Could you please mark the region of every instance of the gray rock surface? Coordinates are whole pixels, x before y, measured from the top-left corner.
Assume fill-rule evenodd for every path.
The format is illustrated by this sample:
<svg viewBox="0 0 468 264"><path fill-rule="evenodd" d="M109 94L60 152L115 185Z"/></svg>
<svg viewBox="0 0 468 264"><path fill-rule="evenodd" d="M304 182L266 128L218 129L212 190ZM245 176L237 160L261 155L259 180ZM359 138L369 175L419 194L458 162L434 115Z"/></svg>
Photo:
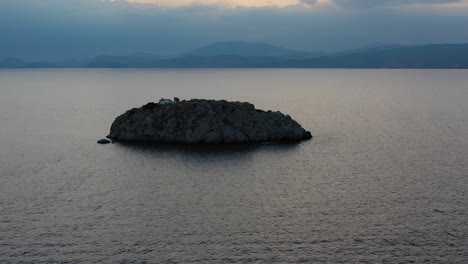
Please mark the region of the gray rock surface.
<svg viewBox="0 0 468 264"><path fill-rule="evenodd" d="M105 139L101 139L96 142L99 144L107 144L111 143L109 140Z"/></svg>
<svg viewBox="0 0 468 264"><path fill-rule="evenodd" d="M288 115L277 112L258 110L250 103L195 99L185 101L161 101L162 103L149 103L141 107L129 110L117 118L112 124L110 133L107 137L114 141L139 142L184 143L192 144L203 143L217 144L222 143L247 143L273 141L297 141L311 139L312 135Z"/></svg>

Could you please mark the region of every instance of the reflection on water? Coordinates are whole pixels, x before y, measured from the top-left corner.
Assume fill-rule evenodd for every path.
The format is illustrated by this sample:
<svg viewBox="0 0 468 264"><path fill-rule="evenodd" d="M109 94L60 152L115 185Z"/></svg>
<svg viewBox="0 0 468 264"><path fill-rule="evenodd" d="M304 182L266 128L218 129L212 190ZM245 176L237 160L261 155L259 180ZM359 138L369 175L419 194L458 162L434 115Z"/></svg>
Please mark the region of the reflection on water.
<svg viewBox="0 0 468 264"><path fill-rule="evenodd" d="M282 153L283 155L287 155L287 153L296 149L300 143L296 142L286 143L279 143L275 142L269 143L243 144L228 144L224 145L198 144L191 145L183 144L166 144L154 143L150 144L144 143L132 143L120 142L116 144L121 151L128 152L132 152L132 155L140 155L146 158L180 158L189 160L194 162L207 163L214 161L222 161L227 159L230 162L235 161L242 162L242 160L248 160L255 152L260 151L265 154L272 153Z"/></svg>
<svg viewBox="0 0 468 264"><path fill-rule="evenodd" d="M426 70L87 70L0 70L0 263L220 263L224 262L263 263L359 263L465 263L467 258L468 210L468 138L468 75L466 71ZM182 98L207 98L250 101L259 108L277 110L290 114L314 135L314 139L296 144L268 144L219 146L96 144L96 140L107 134L114 118L130 108L173 95Z"/></svg>

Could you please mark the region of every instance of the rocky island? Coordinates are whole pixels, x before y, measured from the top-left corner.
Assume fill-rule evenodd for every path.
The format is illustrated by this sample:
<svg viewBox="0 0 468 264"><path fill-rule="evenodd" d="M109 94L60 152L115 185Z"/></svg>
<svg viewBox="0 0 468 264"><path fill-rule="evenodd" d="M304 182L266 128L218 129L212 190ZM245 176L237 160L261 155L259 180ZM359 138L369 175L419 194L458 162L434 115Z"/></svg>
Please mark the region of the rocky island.
<svg viewBox="0 0 468 264"><path fill-rule="evenodd" d="M311 139L312 135L288 115L278 112L258 110L253 104L242 102L230 102L223 100L213 100L195 99L184 101L174 98L174 100L162 99L157 103L149 103L139 108L133 108L115 119L111 127L110 134L106 137L117 142L144 142L197 144L202 143L214 144L227 143L247 143L277 141L298 141Z"/></svg>

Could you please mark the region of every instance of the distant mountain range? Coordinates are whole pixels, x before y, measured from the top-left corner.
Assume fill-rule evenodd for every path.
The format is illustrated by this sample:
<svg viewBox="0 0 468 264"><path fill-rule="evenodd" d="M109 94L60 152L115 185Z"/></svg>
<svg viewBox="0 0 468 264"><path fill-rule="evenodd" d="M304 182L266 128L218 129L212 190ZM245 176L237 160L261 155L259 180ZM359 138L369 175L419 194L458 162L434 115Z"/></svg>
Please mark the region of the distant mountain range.
<svg viewBox="0 0 468 264"><path fill-rule="evenodd" d="M325 53L317 52L309 52L293 50L288 49L267 44L263 43L254 43L235 41L229 42L221 42L212 44L195 50L184 55L189 56L222 56L226 55L248 57L274 57L288 59L297 59L312 58L320 56L325 55Z"/></svg>
<svg viewBox="0 0 468 264"><path fill-rule="evenodd" d="M310 52L293 50L262 43L253 43L236 41L215 43L189 52L173 55L162 55L140 52L124 56L112 55L101 55L90 59L78 61L50 62L30 62L16 58L8 58L0 61L0 68L455 68L468 69L468 44L442 44L420 45L389 45L374 43L355 49L332 53Z"/></svg>

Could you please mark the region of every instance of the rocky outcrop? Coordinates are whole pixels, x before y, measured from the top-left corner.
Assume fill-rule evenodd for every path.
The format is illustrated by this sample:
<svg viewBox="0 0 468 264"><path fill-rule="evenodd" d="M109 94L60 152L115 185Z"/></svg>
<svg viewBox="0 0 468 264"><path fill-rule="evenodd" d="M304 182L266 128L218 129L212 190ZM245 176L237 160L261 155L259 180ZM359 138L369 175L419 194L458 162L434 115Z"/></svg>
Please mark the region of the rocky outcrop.
<svg viewBox="0 0 468 264"><path fill-rule="evenodd" d="M110 133L107 137L114 141L141 142L186 143L190 144L203 143L217 144L222 143L245 143L275 141L297 141L311 139L312 135L288 115L278 112L266 111L255 109L254 105L249 103L194 99L186 101L162 99L159 103L149 103L139 108L132 109L117 118L112 124Z"/></svg>
<svg viewBox="0 0 468 264"><path fill-rule="evenodd" d="M109 140L105 139L101 139L96 142L99 144L107 144L111 143Z"/></svg>

